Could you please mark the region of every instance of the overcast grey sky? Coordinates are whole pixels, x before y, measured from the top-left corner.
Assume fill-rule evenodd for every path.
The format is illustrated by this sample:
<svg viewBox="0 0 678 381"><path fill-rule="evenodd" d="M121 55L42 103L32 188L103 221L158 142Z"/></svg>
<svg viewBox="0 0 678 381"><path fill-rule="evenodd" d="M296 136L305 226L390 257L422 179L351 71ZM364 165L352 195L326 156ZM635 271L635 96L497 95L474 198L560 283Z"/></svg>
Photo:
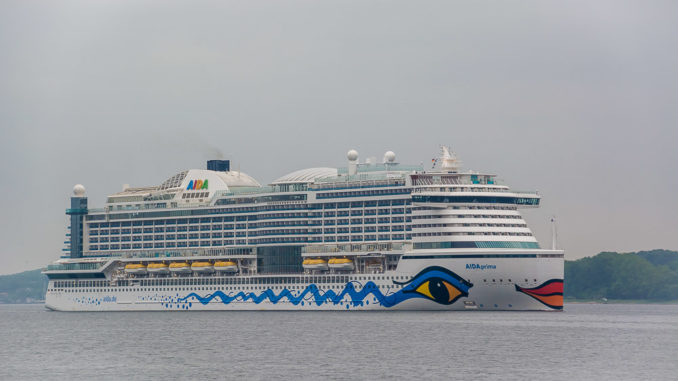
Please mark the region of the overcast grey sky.
<svg viewBox="0 0 678 381"><path fill-rule="evenodd" d="M66 219L64 214L74 183L85 184L91 207L102 207L106 195L120 190L124 182L134 186L155 185L182 169L204 167L205 159L222 154L264 184L295 169L316 166L343 166L347 149L356 148L363 158L394 150L400 163L429 163L441 144L450 144L469 169L496 173L516 190L539 190L543 197L541 209L524 212L543 246L550 246L549 215L558 216L560 244L569 260L607 250L678 249L678 148L678 2L674 1L289 1L4 1L0 2L0 157L1 161L0 274L41 267L60 256Z"/></svg>

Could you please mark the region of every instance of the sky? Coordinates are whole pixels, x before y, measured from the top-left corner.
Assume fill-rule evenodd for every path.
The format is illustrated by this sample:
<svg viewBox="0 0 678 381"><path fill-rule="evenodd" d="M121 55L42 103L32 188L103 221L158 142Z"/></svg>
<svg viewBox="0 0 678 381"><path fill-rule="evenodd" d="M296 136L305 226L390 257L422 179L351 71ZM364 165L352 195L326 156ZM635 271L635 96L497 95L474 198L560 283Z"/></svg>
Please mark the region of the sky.
<svg viewBox="0 0 678 381"><path fill-rule="evenodd" d="M107 195L121 190L123 184L138 186L157 185L182 169L204 168L206 159L223 157L264 184L302 167L346 166L346 151L356 148L362 159L392 150L400 163L428 165L442 144L450 145L468 169L496 174L515 190L537 190L543 198L541 208L523 212L543 247L551 247L550 216L557 216L558 246L566 251L566 260L607 252L678 248L678 48L678 2L672 1L387 1L42 1L6 0L0 3L0 188L0 273L4 274L43 267L60 256L66 229L65 213L74 183L86 186L90 207L102 207Z"/></svg>

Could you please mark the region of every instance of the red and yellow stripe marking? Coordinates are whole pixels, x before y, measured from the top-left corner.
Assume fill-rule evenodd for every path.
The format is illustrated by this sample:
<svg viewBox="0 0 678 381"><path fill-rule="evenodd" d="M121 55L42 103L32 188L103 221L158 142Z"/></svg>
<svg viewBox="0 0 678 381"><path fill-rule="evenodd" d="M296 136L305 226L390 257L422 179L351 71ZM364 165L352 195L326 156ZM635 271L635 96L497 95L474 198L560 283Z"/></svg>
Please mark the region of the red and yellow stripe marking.
<svg viewBox="0 0 678 381"><path fill-rule="evenodd" d="M563 297L564 283L562 279L553 279L543 283L539 286L532 288L524 288L516 285L516 291L521 292L537 300L550 308L559 309L563 309Z"/></svg>

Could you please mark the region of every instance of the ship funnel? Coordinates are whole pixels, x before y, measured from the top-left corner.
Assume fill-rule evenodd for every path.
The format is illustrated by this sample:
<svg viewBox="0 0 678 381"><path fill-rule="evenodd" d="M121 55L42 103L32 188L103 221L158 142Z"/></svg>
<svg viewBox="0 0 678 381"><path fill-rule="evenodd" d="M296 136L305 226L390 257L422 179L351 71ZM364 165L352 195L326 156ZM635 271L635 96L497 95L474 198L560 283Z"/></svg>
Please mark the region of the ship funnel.
<svg viewBox="0 0 678 381"><path fill-rule="evenodd" d="M209 170L221 172L226 172L230 171L230 161L228 160L208 160L207 163L207 169Z"/></svg>

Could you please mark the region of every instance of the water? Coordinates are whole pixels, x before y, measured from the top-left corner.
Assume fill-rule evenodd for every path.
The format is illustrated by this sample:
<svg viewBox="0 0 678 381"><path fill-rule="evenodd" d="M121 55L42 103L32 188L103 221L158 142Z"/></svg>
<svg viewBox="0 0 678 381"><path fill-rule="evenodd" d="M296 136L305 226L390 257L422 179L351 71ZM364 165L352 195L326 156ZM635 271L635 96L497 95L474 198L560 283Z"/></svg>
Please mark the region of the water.
<svg viewBox="0 0 678 381"><path fill-rule="evenodd" d="M561 379L565 380L678 379L678 305L570 305L561 313L493 312L175 312L75 313L48 312L40 305L0 305L0 379L55 379L68 376L72 379L146 379L150 378L213 379L244 377L259 379L274 377L284 379L383 379L388 378L465 379Z"/></svg>

